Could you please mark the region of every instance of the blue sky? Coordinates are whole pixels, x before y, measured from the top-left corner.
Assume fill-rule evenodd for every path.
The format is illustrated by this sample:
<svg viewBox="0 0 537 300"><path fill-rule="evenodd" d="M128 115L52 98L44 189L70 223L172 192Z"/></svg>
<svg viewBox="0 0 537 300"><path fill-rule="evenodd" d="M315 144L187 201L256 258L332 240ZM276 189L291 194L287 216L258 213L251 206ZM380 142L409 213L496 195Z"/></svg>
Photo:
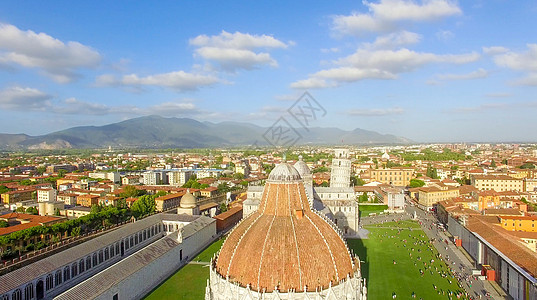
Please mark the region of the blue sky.
<svg viewBox="0 0 537 300"><path fill-rule="evenodd" d="M398 135L422 142L489 141L537 141L537 127L534 120L537 110L537 1L484 0L480 1L416 0L326 1L322 3L307 1L153 1L20 1L2 1L0 8L0 132L38 135L80 125L101 125L150 114L172 117L189 117L202 121L237 121L269 126L281 116L288 116L286 109L307 90L327 110L326 115L312 122L311 126L336 127L349 130L359 128Z"/></svg>

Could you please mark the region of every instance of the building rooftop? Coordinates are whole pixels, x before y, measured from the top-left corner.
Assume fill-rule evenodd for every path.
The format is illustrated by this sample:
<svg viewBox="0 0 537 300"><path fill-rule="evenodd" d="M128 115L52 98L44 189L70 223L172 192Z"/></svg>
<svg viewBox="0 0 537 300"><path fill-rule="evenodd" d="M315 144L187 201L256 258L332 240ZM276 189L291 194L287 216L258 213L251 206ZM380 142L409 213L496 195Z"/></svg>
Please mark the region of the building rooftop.
<svg viewBox="0 0 537 300"><path fill-rule="evenodd" d="M306 287L309 292L318 289L326 289L330 285L336 285L348 276L353 277L357 268L343 239L330 224L314 211L310 209L303 182L295 177L298 173L295 168L285 163L275 168L269 177L270 181L266 184L258 209L236 226L223 244L215 265L216 271L225 278L244 287L248 285L254 290L263 290L269 294L276 288L281 292L295 291L300 292Z"/></svg>

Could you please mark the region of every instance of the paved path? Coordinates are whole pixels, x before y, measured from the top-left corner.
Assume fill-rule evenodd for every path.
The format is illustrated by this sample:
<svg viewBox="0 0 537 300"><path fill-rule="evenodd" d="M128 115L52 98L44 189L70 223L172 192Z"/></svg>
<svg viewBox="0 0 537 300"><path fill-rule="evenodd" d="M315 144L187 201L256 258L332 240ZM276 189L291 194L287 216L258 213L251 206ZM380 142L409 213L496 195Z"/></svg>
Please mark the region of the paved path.
<svg viewBox="0 0 537 300"><path fill-rule="evenodd" d="M188 264L192 264L199 265L209 266L210 262L193 261L192 261L188 262Z"/></svg>

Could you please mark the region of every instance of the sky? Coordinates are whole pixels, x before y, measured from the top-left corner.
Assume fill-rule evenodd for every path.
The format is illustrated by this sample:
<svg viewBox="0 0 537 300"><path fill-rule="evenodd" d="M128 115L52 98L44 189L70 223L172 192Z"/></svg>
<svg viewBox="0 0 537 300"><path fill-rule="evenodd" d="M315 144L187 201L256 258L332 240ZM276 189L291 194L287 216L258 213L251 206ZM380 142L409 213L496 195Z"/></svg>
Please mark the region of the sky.
<svg viewBox="0 0 537 300"><path fill-rule="evenodd" d="M103 125L141 116L187 117L201 121L220 122L225 121L246 122L269 127L283 117L292 126L300 126L288 112L306 91L316 100L320 112L306 125L313 127L336 127L347 130L358 128L401 136L420 142L536 142L537 138L537 1L480 0L464 1L440 0L298 1L44 1L4 0L0 5L0 132L40 135L76 126Z"/></svg>

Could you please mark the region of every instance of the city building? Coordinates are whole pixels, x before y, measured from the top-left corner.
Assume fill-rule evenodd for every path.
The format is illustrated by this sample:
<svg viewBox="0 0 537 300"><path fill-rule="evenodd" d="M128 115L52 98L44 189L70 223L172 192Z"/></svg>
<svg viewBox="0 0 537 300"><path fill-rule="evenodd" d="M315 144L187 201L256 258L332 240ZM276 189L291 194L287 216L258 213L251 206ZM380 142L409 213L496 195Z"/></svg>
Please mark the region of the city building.
<svg viewBox="0 0 537 300"><path fill-rule="evenodd" d="M424 187L418 188L418 203L424 207L429 208L433 207L433 205L439 202L451 199L459 196L459 188L450 186L436 187L438 186L431 186L429 187Z"/></svg>
<svg viewBox="0 0 537 300"><path fill-rule="evenodd" d="M509 191L524 191L524 180L505 175L475 175L471 177L471 184L480 190L493 190L498 192Z"/></svg>
<svg viewBox="0 0 537 300"><path fill-rule="evenodd" d="M57 192L56 191L54 188L46 188L44 189L38 189L37 192L37 201L40 202L56 201L57 200L56 197Z"/></svg>
<svg viewBox="0 0 537 300"><path fill-rule="evenodd" d="M389 168L385 169L370 169L369 172L370 181L375 181L400 187L404 187L409 185L410 181L413 177L414 170L411 168Z"/></svg>

